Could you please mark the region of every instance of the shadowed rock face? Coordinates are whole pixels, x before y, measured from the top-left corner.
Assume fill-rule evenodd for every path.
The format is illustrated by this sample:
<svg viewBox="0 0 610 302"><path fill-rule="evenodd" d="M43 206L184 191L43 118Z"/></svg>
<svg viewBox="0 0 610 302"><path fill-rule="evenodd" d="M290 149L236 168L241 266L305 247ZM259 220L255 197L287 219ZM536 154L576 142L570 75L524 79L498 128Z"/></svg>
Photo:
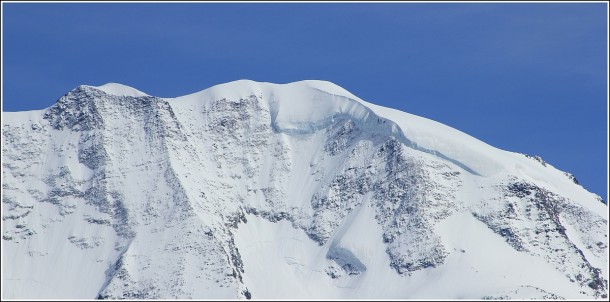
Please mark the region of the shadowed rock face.
<svg viewBox="0 0 610 302"><path fill-rule="evenodd" d="M321 246L331 244L325 256L330 262L326 272L331 279L356 278L369 270L353 252L328 240L342 227L348 216L368 198L375 212L375 221L382 229L382 240L391 268L406 279L414 272L441 267L452 252L434 230L437 224L455 213L466 212L485 224L517 251L544 259L591 297L603 298L607 293L608 284L595 260L607 256L607 219L574 201L510 173L486 179L462 163L411 142L392 121L379 117L362 105L350 103L342 113L313 121L290 121L278 118L277 101L259 92L237 98L216 96L197 103L184 103L148 96L116 96L88 86L79 86L35 118L3 124L3 239L6 252L28 259L23 265L7 263L4 279L33 278L40 275L59 276L50 266L40 265L57 258L58 263L79 263L83 270L74 269L55 287L58 298L161 299L184 298L256 298L258 293L250 291L242 276L247 270L233 238L236 227L247 223L245 214L252 214L273 222L286 220ZM553 293L531 286L485 296L506 297L524 292L543 297L556 297ZM71 292L68 282L81 279L88 274L96 276L87 288ZM13 280L15 287L9 298L28 298L24 284ZM72 259L61 259L47 246L65 246ZM39 289L43 298L52 298L49 290ZM318 98L328 95L317 91ZM466 186L473 189L464 195ZM335 96L332 101L343 102Z"/></svg>

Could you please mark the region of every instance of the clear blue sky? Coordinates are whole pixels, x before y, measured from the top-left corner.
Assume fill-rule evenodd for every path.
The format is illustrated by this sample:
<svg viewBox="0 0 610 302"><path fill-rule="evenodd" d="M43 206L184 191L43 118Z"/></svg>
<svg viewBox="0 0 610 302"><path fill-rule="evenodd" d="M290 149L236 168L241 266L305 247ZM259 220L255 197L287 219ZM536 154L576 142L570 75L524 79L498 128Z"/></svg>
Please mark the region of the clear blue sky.
<svg viewBox="0 0 610 302"><path fill-rule="evenodd" d="M195 92L216 84L242 79L283 83L307 79L319 79L332 81L368 101L440 121L502 149L541 156L556 168L574 173L584 187L608 200L607 81L607 3L485 3L299 4L295 3L273 4L203 3L171 4L83 3L77 4L3 3L3 111L40 109L50 106L63 94L81 84L100 85L110 82L124 83L154 96L173 97Z"/></svg>

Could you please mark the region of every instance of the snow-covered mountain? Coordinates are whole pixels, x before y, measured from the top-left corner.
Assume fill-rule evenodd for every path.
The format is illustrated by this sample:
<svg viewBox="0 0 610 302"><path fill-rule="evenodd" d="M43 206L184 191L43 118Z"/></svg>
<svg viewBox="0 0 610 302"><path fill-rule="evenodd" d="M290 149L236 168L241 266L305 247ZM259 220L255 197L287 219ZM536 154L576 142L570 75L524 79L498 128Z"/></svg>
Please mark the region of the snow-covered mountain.
<svg viewBox="0 0 610 302"><path fill-rule="evenodd" d="M3 298L217 298L238 299L261 298L456 298L608 298L608 209L600 197L583 189L571 174L558 170L538 157L499 150L457 130L431 120L365 102L339 86L323 81L304 81L281 85L243 80L216 86L190 95L174 98L158 98L121 84L76 87L47 109L2 114L2 264Z"/></svg>

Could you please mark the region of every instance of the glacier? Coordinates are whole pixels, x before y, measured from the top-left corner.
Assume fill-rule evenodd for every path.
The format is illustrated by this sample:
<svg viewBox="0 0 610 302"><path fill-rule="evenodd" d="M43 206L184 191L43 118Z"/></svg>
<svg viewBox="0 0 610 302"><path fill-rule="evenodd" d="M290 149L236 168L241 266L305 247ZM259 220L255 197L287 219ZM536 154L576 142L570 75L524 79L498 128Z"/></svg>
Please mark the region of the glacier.
<svg viewBox="0 0 610 302"><path fill-rule="evenodd" d="M571 174L557 169L539 157L497 149L465 133L429 119L366 102L331 82L312 80L283 84L238 80L177 98L160 98L114 82L99 87L81 85L60 98L54 105L40 111L2 112L2 299L509 299L608 299L608 208L601 198L579 185Z"/></svg>

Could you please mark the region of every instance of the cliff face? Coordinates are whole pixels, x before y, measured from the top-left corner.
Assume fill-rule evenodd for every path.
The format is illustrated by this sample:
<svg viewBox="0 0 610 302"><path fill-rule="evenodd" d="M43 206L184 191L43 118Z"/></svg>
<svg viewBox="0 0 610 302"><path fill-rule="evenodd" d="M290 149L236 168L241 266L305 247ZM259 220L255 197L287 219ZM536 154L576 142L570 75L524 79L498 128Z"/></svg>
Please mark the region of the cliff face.
<svg viewBox="0 0 610 302"><path fill-rule="evenodd" d="M605 298L608 290L608 206L574 182L574 178L537 158L499 150L447 126L409 114L366 103L333 83L306 81L282 85L238 80L173 100L153 97L117 83L99 87L81 86L62 97L53 107L38 111L3 114L2 239L4 298L325 298L503 298Z"/></svg>

